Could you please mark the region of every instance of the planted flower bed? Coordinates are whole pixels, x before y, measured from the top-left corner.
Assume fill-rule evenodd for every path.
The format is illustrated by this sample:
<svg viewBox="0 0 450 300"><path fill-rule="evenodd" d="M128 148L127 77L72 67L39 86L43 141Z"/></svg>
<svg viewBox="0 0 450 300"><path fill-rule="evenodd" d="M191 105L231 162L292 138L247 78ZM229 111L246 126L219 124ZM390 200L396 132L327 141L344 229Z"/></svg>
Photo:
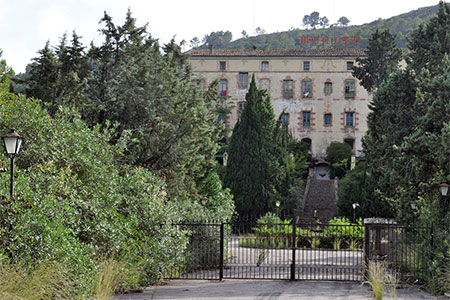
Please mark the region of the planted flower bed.
<svg viewBox="0 0 450 300"><path fill-rule="evenodd" d="M339 250L344 249L353 250L361 248L363 244L364 234L364 228L359 220L357 224L351 224L348 219L332 219L327 225L319 224L313 224L301 225L296 227L295 242L293 246L293 232L292 219L288 219L282 220L274 215L268 215L258 220L257 226L252 228L253 233L240 241L240 245L244 247L267 248L276 248L280 249L293 247L300 248L310 248L314 249L318 248Z"/></svg>

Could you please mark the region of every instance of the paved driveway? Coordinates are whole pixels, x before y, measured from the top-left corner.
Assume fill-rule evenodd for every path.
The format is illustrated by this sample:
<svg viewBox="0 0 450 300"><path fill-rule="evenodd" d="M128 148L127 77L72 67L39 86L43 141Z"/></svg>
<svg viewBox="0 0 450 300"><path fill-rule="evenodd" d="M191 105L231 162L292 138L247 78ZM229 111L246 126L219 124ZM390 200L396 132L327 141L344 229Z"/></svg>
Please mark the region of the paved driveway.
<svg viewBox="0 0 450 300"><path fill-rule="evenodd" d="M165 285L159 286L155 291L154 287L147 288L143 293L119 295L114 298L116 300L161 300L165 299L176 300L228 300L232 299L241 300L354 300L371 300L375 299L368 287L354 282L295 281L249 280L226 280L222 282L214 281L184 280L174 280ZM439 299L432 296L413 287L402 288L397 290L397 300L434 300ZM391 299L386 294L385 299Z"/></svg>

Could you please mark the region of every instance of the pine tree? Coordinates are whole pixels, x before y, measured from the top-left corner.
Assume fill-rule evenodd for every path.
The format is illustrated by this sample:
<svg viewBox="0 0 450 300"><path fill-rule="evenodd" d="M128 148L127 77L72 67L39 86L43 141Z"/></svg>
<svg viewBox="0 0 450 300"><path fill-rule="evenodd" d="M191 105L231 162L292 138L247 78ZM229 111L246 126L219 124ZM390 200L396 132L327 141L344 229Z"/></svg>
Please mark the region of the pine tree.
<svg viewBox="0 0 450 300"><path fill-rule="evenodd" d="M446 54L450 53L450 6L444 2L439 2L439 9L437 15L429 20L425 25L421 24L418 29L414 31L408 45L409 52L408 57L408 64L416 70L424 68L428 69L433 74L440 71L440 67L442 60Z"/></svg>
<svg viewBox="0 0 450 300"><path fill-rule="evenodd" d="M395 43L395 36L392 35L388 29L381 30L377 29L370 40L366 52L367 56L362 58L357 58L357 65L353 67L353 75L360 80L360 84L368 91L373 91L390 72L398 68L398 64L401 58L401 52L397 47Z"/></svg>
<svg viewBox="0 0 450 300"><path fill-rule="evenodd" d="M53 50L51 48L48 40L43 50L38 51L39 57L33 59L30 69L30 77L27 81L28 85L26 92L27 96L38 98L46 102L52 102L56 97L55 88L58 75L57 64L57 58Z"/></svg>
<svg viewBox="0 0 450 300"><path fill-rule="evenodd" d="M40 57L35 58L33 63L27 67L27 74L22 75L22 80L18 79L19 83L23 83L27 86L26 93L29 96L41 99L46 105L47 110L52 114L56 113L61 105L79 108L83 105L86 99L85 94L87 87L87 80L89 67L83 51L84 48L79 41L79 36L73 31L73 38L70 45L67 41L67 35L65 34L61 37L59 45L53 51L48 41L43 49L39 51Z"/></svg>
<svg viewBox="0 0 450 300"><path fill-rule="evenodd" d="M277 147L274 141L274 133L275 123L273 111L269 98L264 90L257 89L254 74L246 97L246 105L239 120L235 126L230 142L229 149L229 157L224 178L225 185L230 188L235 200L235 204L237 211L240 215L261 215L273 209L276 196L276 187L279 186L280 176L280 172L279 163L276 151Z"/></svg>

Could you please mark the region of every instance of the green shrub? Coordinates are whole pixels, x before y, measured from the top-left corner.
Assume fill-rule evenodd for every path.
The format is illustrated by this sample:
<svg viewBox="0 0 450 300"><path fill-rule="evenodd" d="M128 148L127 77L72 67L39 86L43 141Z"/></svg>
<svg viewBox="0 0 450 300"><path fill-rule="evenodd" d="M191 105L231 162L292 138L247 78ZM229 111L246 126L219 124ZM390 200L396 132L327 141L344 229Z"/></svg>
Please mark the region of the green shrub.
<svg viewBox="0 0 450 300"><path fill-rule="evenodd" d="M155 176L147 169L116 165L115 157L122 149L110 146L108 142L110 135L108 129L88 128L75 112L63 108L56 118L51 118L40 106L38 101L3 93L0 98L0 129L3 133L10 127L16 127L25 140L21 154L16 160L16 192L12 203L0 205L1 226L0 257L13 257L8 263L37 266L46 260L64 266L65 270L77 278L72 284L85 295L93 292L98 257L106 257L113 254L119 259L126 259L134 272L127 272L132 277L121 276L125 286L136 282L136 271L139 271L139 284L144 285L161 279L167 270L173 267L181 257L187 241L184 233L169 223L180 219L179 208L167 200L163 179ZM0 194L6 200L9 196L5 185L0 185ZM7 161L2 152L0 160Z"/></svg>
<svg viewBox="0 0 450 300"><path fill-rule="evenodd" d="M344 143L337 142L333 142L326 148L327 157L327 161L331 164L330 169L330 177L332 178L337 177L341 178L345 176L345 175L349 169L351 156L352 156L352 149L348 144Z"/></svg>

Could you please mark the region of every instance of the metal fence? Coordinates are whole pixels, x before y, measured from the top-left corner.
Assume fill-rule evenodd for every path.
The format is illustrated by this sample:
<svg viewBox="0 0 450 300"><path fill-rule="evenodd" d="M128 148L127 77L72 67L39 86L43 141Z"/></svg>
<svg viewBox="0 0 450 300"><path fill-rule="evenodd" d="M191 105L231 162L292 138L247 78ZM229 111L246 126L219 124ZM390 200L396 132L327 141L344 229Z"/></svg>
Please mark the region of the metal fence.
<svg viewBox="0 0 450 300"><path fill-rule="evenodd" d="M179 224L183 230L189 234L190 240L183 262L165 276L168 278L199 279L253 279L328 280L362 281L364 227L357 225L338 225L302 224L295 222L293 218L285 222L273 224L263 224L252 221L243 221L230 223L210 224Z"/></svg>
<svg viewBox="0 0 450 300"><path fill-rule="evenodd" d="M432 227L411 227L392 224L341 225L319 224L303 224L295 221L295 217L279 223L259 223L255 221L240 221L229 223L197 224L177 224L189 237L189 242L181 262L166 274L166 279L263 279L361 281L364 279L364 265L371 261L383 261L403 279L421 279L424 275L428 257L425 249L432 243Z"/></svg>
<svg viewBox="0 0 450 300"><path fill-rule="evenodd" d="M385 263L389 269L396 273L397 276L404 281L424 281L427 274L427 266L430 260L430 250L433 246L433 227L406 226L395 224L369 224L365 226L365 261L367 265L371 261L379 261Z"/></svg>

